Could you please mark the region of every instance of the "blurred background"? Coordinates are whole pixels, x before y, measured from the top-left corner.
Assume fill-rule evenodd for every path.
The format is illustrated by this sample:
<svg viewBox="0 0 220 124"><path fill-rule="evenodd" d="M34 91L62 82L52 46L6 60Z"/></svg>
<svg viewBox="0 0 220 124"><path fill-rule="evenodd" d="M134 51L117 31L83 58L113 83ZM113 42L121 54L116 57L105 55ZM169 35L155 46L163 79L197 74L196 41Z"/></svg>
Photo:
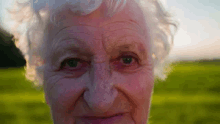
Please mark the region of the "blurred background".
<svg viewBox="0 0 220 124"><path fill-rule="evenodd" d="M171 66L172 70L165 81L156 80L152 103L150 116L149 120L150 124L220 124L220 0L161 0L166 9L172 13L180 23L179 29L176 35L173 48L169 57L172 62ZM0 32L0 124L52 124L49 109L44 100L44 96L41 89L36 90L32 83L26 80L24 76L24 72L25 61L19 50L15 46L12 40L12 36L3 29L1 27ZM8 18L5 12L5 8L12 2L9 0L0 0L0 25L5 28L4 19Z"/></svg>

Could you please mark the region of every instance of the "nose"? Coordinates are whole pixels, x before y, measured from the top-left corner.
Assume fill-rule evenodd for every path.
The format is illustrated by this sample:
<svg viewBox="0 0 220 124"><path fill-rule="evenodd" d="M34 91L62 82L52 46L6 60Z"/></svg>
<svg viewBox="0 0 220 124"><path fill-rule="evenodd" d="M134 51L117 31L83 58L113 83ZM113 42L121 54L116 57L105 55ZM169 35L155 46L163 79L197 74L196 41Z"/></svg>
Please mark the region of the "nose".
<svg viewBox="0 0 220 124"><path fill-rule="evenodd" d="M118 93L118 92L114 87L114 83L110 81L111 73L108 64L105 62L102 63L95 63L92 68L90 74L90 81L87 86L88 90L87 89L84 93L84 98L90 108L94 112L98 113L102 113L107 112L112 105Z"/></svg>

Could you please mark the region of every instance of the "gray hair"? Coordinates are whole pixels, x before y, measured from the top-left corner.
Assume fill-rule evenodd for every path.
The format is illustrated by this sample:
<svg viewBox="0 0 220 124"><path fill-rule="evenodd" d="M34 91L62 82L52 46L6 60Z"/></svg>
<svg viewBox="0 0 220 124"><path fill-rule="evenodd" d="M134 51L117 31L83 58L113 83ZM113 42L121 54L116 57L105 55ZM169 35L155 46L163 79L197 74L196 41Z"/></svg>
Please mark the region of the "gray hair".
<svg viewBox="0 0 220 124"><path fill-rule="evenodd" d="M104 2L106 3L108 7L105 16L112 16L123 8L126 3L126 0L38 0L35 1L31 0L31 1L20 3L16 1L13 7L13 10L9 10L9 13L14 22L10 29L7 30L14 35L15 41L16 46L20 49L23 54L25 58L27 63L25 68L26 72L26 78L31 81L35 83L35 85L40 86L43 84L43 80L45 53L45 30L49 21L56 25L59 25L59 21L56 17L56 14L67 9L71 10L74 14L79 15L86 15L98 9L100 5ZM159 77L161 79L165 79L166 77L164 69L164 61L168 55L170 51L173 41L174 32L171 27L172 25L176 30L177 26L177 23L171 20L171 15L167 12L163 8L158 0L135 0L139 5L143 12L145 17L149 24L146 25L150 28L150 33L152 44L152 57L154 61L154 73L155 77Z"/></svg>

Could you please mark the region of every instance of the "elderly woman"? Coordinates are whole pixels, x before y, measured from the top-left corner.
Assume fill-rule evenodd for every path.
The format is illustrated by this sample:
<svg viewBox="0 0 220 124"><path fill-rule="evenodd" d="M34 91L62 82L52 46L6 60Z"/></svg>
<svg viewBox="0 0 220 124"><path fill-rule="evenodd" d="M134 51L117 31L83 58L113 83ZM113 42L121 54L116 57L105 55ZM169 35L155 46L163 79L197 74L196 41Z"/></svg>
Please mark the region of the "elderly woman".
<svg viewBox="0 0 220 124"><path fill-rule="evenodd" d="M173 38L171 31L171 26L176 27L176 24L171 21L168 13L166 13L157 0L39 0L22 3L17 3L14 10L10 10L11 17L15 20L9 31L15 36L16 45L23 53L27 62L26 69L26 75L28 79L37 82L38 85L43 85L46 99L51 111L54 124L145 124L148 118L152 92L154 84L154 78L159 77L163 78L163 72L160 68L166 56L168 55Z"/></svg>

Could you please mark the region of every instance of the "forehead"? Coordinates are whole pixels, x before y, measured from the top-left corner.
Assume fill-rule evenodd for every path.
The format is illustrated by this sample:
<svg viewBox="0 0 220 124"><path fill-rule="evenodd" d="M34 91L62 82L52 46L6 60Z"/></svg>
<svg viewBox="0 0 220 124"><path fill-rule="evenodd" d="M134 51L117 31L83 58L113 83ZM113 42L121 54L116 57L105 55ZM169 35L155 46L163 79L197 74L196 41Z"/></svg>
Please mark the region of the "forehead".
<svg viewBox="0 0 220 124"><path fill-rule="evenodd" d="M76 40L71 40L75 46L88 50L95 54L94 51L97 51L97 48L104 46L107 53L111 53L116 48L120 48L121 45L128 46L128 48L132 49L136 48L146 52L150 49L149 38L147 35L146 23L142 12L138 5L133 0L128 0L125 6L121 11L117 12L111 17L105 15L104 11L106 11L106 5L102 4L99 8L90 14L85 16L74 16L72 12L66 11L61 12L58 16L60 21L60 26L57 27L51 24L49 28L49 41L50 41L58 46L66 46L64 40L69 39L78 39ZM52 46L50 42L48 46ZM56 50L56 45L55 48L51 48ZM148 48L143 48L146 46Z"/></svg>
<svg viewBox="0 0 220 124"><path fill-rule="evenodd" d="M146 22L143 13L138 5L135 1L131 0L127 0L127 2L123 9L121 11L117 12L111 17L110 17L106 14L107 8L108 6L103 2L99 8L93 12L88 15L84 16L79 16L73 15L75 14L70 11L63 11L57 14L56 19L59 23L59 25L60 26L56 27L52 24L50 24L50 33L53 35L55 35L61 31L66 27L75 26L83 26L81 25L87 26L98 27L103 28L103 27L107 30L113 26L112 24L115 24L115 27L119 27L117 26L124 27L129 25L133 25L133 29L135 27L143 33L146 34ZM115 23L119 22L118 23L118 24ZM120 22L120 26L119 24Z"/></svg>

